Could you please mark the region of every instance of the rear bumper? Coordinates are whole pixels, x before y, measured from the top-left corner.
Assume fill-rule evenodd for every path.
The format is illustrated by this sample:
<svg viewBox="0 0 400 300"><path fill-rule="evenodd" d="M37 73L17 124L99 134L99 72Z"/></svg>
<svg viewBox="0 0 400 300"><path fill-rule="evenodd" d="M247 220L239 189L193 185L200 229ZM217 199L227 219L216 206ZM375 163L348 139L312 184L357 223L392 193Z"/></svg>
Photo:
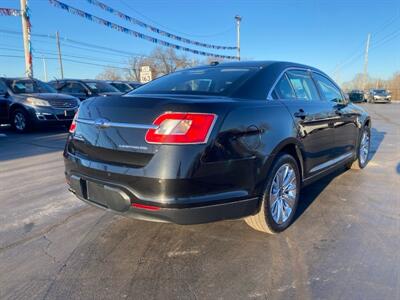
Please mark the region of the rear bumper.
<svg viewBox="0 0 400 300"><path fill-rule="evenodd" d="M70 186L70 191L74 193L78 198L87 203L101 208L113 211L126 216L144 220L160 222L168 222L185 225L205 223L229 219L236 219L255 214L259 209L259 197L240 199L235 199L229 198L221 199L210 195L204 199L204 202L190 203L190 200L186 201L181 200L177 203L173 204L155 203L138 199L131 191L129 187L103 181L74 174L67 174L67 180Z"/></svg>

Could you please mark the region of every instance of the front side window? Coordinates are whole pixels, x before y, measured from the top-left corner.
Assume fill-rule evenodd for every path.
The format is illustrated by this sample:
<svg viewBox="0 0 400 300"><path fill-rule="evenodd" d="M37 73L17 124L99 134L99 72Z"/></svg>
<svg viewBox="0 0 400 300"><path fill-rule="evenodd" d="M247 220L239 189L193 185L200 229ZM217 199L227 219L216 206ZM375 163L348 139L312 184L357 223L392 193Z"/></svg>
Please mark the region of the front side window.
<svg viewBox="0 0 400 300"><path fill-rule="evenodd" d="M295 70L291 71L288 71L287 74L288 77L296 95L296 98L302 100L313 101L320 100L317 90L312 79L307 71Z"/></svg>
<svg viewBox="0 0 400 300"><path fill-rule="evenodd" d="M258 70L255 68L228 67L220 66L222 67L212 67L184 70L180 71L161 77L142 86L129 93L129 95L142 94L162 93L163 94L187 94L210 95L226 95L245 81Z"/></svg>
<svg viewBox="0 0 400 300"><path fill-rule="evenodd" d="M281 99L295 99L296 97L296 95L286 75L287 74L284 74L275 87L274 91L278 98Z"/></svg>
<svg viewBox="0 0 400 300"><path fill-rule="evenodd" d="M343 101L343 97L341 91L327 78L326 77L319 74L314 73L313 76L321 92L321 93L325 100L335 102L341 102Z"/></svg>

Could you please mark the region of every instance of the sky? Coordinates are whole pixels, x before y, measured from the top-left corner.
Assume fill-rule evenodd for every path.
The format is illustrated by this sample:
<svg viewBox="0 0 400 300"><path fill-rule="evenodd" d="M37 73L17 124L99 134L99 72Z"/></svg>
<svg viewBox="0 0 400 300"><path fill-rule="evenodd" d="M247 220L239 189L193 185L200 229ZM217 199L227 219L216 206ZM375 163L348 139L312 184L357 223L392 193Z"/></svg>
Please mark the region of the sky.
<svg viewBox="0 0 400 300"><path fill-rule="evenodd" d="M299 62L319 68L341 83L352 79L356 73L363 72L365 48L368 32L371 36L368 70L370 76L386 79L391 77L394 72L400 71L400 0L394 0L332 0L328 1L306 0L291 1L285 0L271 1L203 0L199 1L179 0L139 0L100 0L104 3L129 15L161 29L190 39L212 44L235 46L236 38L234 15L242 16L241 29L241 60L279 60ZM114 49L119 52L112 52L99 48L89 48L81 44L62 41L61 47L64 58L64 77L73 78L93 78L103 70L105 64L123 68L130 56L125 53L148 54L154 49L155 44L89 21L52 6L47 0L28 0L30 11L33 34L54 35L58 30L62 38ZM10 17L0 16L0 76L24 76L24 67L22 35L8 32L21 32L21 21L19 17ZM56 58L56 44L54 39L33 36L31 41L34 52L34 76L44 81L44 62L46 66L48 80L60 77L60 70ZM171 42L199 50L229 55L236 55L235 50L219 50L203 48L177 42L127 22L90 4L85 0L59 0L62 2L125 27ZM0 7L19 8L19 0L0 0ZM201 60L206 57L187 55Z"/></svg>

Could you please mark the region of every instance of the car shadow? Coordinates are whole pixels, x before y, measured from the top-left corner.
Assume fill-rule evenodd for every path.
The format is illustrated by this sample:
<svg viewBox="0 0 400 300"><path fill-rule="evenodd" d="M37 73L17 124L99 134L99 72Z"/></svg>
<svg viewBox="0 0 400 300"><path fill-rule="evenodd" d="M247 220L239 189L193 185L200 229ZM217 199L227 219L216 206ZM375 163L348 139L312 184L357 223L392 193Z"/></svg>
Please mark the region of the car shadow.
<svg viewBox="0 0 400 300"><path fill-rule="evenodd" d="M303 188L302 188L300 196L299 202L293 222L295 222L308 208L314 201L331 182L334 179L347 171L345 167L338 169L327 175L315 182Z"/></svg>
<svg viewBox="0 0 400 300"><path fill-rule="evenodd" d="M338 169L327 175L315 182L303 188L300 197L299 205L297 209L296 214L294 218L294 222L301 216L321 193L331 182L335 178L347 171L347 169L343 167ZM371 128L371 144L369 160L372 160L378 151L386 133L375 128ZM398 174L400 174L400 162L396 169Z"/></svg>
<svg viewBox="0 0 400 300"><path fill-rule="evenodd" d="M371 139L370 154L369 159L372 160L376 154L385 137L386 133L385 131L379 131L379 130L375 128L371 128Z"/></svg>
<svg viewBox="0 0 400 300"><path fill-rule="evenodd" d="M16 159L35 156L49 153L62 151L65 145L68 129L64 127L58 127L40 128L28 133L17 133L8 126L0 126L0 162L4 162Z"/></svg>

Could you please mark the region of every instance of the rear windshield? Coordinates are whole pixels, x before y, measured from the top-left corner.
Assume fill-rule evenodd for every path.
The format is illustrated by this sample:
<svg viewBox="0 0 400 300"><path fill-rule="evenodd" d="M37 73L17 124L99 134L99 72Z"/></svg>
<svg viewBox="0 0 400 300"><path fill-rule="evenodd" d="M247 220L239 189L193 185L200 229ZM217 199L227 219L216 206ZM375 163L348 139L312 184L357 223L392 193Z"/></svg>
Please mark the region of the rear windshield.
<svg viewBox="0 0 400 300"><path fill-rule="evenodd" d="M34 93L56 93L56 90L49 85L40 81L36 80L26 79L6 79L5 82L7 86L11 89L13 93L17 94Z"/></svg>
<svg viewBox="0 0 400 300"><path fill-rule="evenodd" d="M90 89L92 91L96 93L102 93L115 92L119 92L116 88L109 84L104 82L85 82L85 83Z"/></svg>
<svg viewBox="0 0 400 300"><path fill-rule="evenodd" d="M164 76L146 84L129 93L129 95L138 94L155 94L159 93L166 94L187 94L210 95L227 95L232 90L237 87L256 72L256 68L210 67L209 68L205 68L186 70L180 71Z"/></svg>
<svg viewBox="0 0 400 300"><path fill-rule="evenodd" d="M350 100L359 100L364 98L364 95L358 92L352 92L354 93L350 93L349 96Z"/></svg>

